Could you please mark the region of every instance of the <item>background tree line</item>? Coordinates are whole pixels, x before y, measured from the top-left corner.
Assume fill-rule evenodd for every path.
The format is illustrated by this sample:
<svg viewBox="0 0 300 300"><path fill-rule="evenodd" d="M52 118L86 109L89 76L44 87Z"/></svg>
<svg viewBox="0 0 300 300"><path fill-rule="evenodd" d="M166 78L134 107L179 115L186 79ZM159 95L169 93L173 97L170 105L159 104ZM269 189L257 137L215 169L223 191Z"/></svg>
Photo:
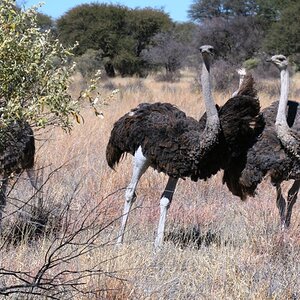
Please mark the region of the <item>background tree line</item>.
<svg viewBox="0 0 300 300"><path fill-rule="evenodd" d="M77 40L79 44L75 51L78 66L84 76L100 67L104 68L108 76L115 76L116 72L124 76L132 75L145 76L152 70L163 68L167 79L174 79L181 66L194 65L196 57L195 52L199 44L209 43L216 47L219 58L233 65L239 65L244 61L248 67L255 67L261 56L264 52L273 53L282 53L290 56L296 67L300 69L300 2L296 0L194 0L187 13L192 22L176 23L164 11L152 8L136 9L131 9L125 6L95 3L76 6L54 22L47 16L40 14L39 21L42 29L52 28L54 32L64 45L73 45Z"/></svg>

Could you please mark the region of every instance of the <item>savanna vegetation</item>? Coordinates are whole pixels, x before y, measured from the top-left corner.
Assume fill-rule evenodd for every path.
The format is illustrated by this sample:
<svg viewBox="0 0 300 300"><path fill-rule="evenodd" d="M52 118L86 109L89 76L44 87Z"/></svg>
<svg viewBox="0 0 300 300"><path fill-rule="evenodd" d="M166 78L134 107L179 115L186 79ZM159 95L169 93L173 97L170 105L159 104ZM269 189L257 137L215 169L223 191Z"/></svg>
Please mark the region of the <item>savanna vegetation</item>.
<svg viewBox="0 0 300 300"><path fill-rule="evenodd" d="M166 75L162 79L173 80L178 78L177 74L180 68L195 64L196 49L202 44L211 44L217 49L220 60L235 66L240 65L249 60L264 60L264 53L281 53L290 56L297 70L299 66L299 40L300 36L299 25L299 1L291 0L284 1L270 0L254 0L250 1L240 0L235 1L221 0L214 1L194 0L188 12L191 22L181 23L174 22L163 10L148 8L129 9L125 6L96 3L80 5L75 7L67 12L57 20L52 22L52 27L63 44L72 45L78 40L79 46L74 50L79 62L81 58L86 62L87 55L99 63L93 64L94 68L103 67L109 77L119 74L123 76L137 75L143 77L153 70L163 69ZM41 27L49 28L49 20L40 18ZM253 63L250 67L257 67Z"/></svg>
<svg viewBox="0 0 300 300"><path fill-rule="evenodd" d="M125 157L115 172L108 168L105 158L105 149L113 123L125 113L142 102L164 101L174 103L189 115L198 118L204 111L201 92L195 78L198 55L194 50L202 43L213 44L218 50L218 60L214 67L214 99L222 105L236 88L238 80L231 69L242 63L255 71L261 106L265 107L278 98L279 80L265 76L271 73L262 62L263 51L278 52L291 55L297 67L299 26L292 25L292 16L299 8L298 1L194 1L189 11L190 23L177 24L163 11L150 8L132 10L126 7L100 4L81 5L72 9L56 21L32 10L24 12L11 0L2 0L0 4L0 84L1 130L16 120L24 120L34 126L37 150L35 168L39 174L39 191L32 190L24 173L11 182L0 235L0 296L9 299L297 299L300 295L300 282L299 203L295 205L291 228L282 234L275 199L275 190L266 179L260 186L256 197L243 202L231 195L221 182L221 173L204 182L180 181L168 215L166 243L159 253L153 251L153 241L159 214L159 199L167 180L166 176L149 169L139 183L137 201L130 217L124 246L115 247L124 198L124 190L131 175L131 157ZM300 77L296 72L292 77L290 98L300 98ZM87 79L99 68L104 70L100 84L93 79L87 88ZM287 34L285 22L293 29Z"/></svg>

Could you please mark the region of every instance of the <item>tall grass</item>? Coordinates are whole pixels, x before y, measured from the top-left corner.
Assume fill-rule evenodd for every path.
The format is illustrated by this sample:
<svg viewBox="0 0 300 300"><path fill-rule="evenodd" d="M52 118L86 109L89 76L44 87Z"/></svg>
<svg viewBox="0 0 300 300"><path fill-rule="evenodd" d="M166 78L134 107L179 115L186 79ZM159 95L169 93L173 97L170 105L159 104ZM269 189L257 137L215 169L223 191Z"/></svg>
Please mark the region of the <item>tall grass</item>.
<svg viewBox="0 0 300 300"><path fill-rule="evenodd" d="M66 134L58 129L38 134L36 168L43 168L44 178L56 169L43 189L44 205L52 207L51 213L70 202L70 212L67 219L73 225L90 212L89 219L97 218L96 225L84 234L93 236L96 227L103 228L92 243L93 251L58 267L76 270L83 270L98 265L102 272L85 278L81 293L61 293L61 299L300 299L300 293L300 212L298 202L295 206L291 228L285 233L280 232L279 217L275 202L275 190L266 179L260 186L256 197L243 202L230 194L221 182L222 174L218 174L207 181L192 182L187 180L179 182L169 213L167 223L168 240L162 250L156 253L152 247L159 215L159 199L167 180L166 176L149 168L140 181L137 192L137 199L134 209L130 215L124 245L116 249L114 242L117 235L124 199L124 190L131 175L131 156L126 157L119 165L116 173L108 168L105 158L105 148L114 122L130 109L142 102L172 102L189 115L198 118L204 111L201 95L194 87L194 77L188 74L179 82L170 84L157 82L153 79L118 78L111 80L109 84L120 89L119 98L103 109L104 119L98 119L87 109L82 110L84 124L76 124L71 134ZM40 267L50 246L60 233L47 234L33 241L26 239L17 244L11 242L2 247L1 268L25 271L32 274ZM21 206L17 199L26 202L32 193L24 175L10 195L6 214ZM263 81L258 86L262 108L278 98L279 82ZM217 104L223 104L233 91L214 94ZM13 214L4 220L8 229L19 215ZM198 239L183 242L182 235L188 237L190 232L196 232ZM0 276L2 284L9 285L16 279ZM292 84L293 92L298 91L300 82L298 76ZM25 204L21 211L31 213ZM10 299L19 299L17 294L13 294Z"/></svg>

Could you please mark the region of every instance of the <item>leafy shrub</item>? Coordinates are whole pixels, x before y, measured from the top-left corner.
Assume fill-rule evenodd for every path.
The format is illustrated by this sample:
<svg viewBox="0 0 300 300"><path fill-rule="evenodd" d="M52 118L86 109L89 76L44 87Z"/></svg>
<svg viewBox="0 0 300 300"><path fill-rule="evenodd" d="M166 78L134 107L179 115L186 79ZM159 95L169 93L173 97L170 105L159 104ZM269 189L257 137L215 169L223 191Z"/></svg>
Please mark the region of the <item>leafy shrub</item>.
<svg viewBox="0 0 300 300"><path fill-rule="evenodd" d="M41 31L37 24L37 13L35 9L31 9L24 11L17 8L14 0L2 0L0 4L0 95L1 102L0 115L0 123L5 125L16 120L21 120L28 121L38 126L45 126L49 124L53 124L58 125L66 129L70 128L72 123L70 117L77 114L78 110L77 102L73 100L67 91L70 76L74 69L74 65L69 64L72 54L72 48L64 48L58 40L53 38L50 31Z"/></svg>
<svg viewBox="0 0 300 300"><path fill-rule="evenodd" d="M260 60L257 58L251 58L247 60L243 63L243 66L248 70L254 69L257 68L258 64L259 66Z"/></svg>

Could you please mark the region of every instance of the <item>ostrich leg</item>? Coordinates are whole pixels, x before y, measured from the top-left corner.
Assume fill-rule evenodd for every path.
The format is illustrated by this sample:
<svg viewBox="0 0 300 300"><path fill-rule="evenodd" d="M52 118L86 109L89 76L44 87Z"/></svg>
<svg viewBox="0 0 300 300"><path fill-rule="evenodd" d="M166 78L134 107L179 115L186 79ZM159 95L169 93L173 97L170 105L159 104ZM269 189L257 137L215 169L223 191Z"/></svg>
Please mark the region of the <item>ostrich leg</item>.
<svg viewBox="0 0 300 300"><path fill-rule="evenodd" d="M35 193L38 197L37 207L40 209L42 209L43 205L43 198L42 196L43 192L42 188L42 184L38 183L38 178L36 175L36 171L35 173L34 169L30 168L31 169L26 169L27 174L30 182L32 186L35 190Z"/></svg>
<svg viewBox="0 0 300 300"><path fill-rule="evenodd" d="M27 174L30 182L33 188L37 191L38 191L37 180L35 173L36 172L32 169L26 169Z"/></svg>
<svg viewBox="0 0 300 300"><path fill-rule="evenodd" d="M147 169L149 165L147 159L143 155L141 147L139 147L136 151L134 155L133 164L133 171L131 180L129 184L126 189L125 196L125 201L120 230L118 235L117 244L121 244L123 241L126 226L128 218L129 213L134 202L136 198L136 196L135 191L139 180L143 174Z"/></svg>
<svg viewBox="0 0 300 300"><path fill-rule="evenodd" d="M167 212L169 208L170 207L174 192L178 179L177 179L170 177L168 181L165 189L162 195L160 202L160 216L157 234L155 241L155 247L156 249L162 246L164 237L165 221L166 223Z"/></svg>
<svg viewBox="0 0 300 300"><path fill-rule="evenodd" d="M1 182L0 195L0 229L1 231L2 215L2 214L6 205L6 191L8 183L8 178L6 174L4 174L3 178L0 182Z"/></svg>
<svg viewBox="0 0 300 300"><path fill-rule="evenodd" d="M277 195L276 202L277 207L279 211L281 223L282 228L286 227L285 226L285 218L286 202L282 194L281 184L279 182L276 186Z"/></svg>
<svg viewBox="0 0 300 300"><path fill-rule="evenodd" d="M285 222L285 227L288 228L290 224L292 212L293 205L295 204L297 197L298 192L300 187L300 180L295 180L295 181L292 186L289 190L288 192L287 205L287 210Z"/></svg>

